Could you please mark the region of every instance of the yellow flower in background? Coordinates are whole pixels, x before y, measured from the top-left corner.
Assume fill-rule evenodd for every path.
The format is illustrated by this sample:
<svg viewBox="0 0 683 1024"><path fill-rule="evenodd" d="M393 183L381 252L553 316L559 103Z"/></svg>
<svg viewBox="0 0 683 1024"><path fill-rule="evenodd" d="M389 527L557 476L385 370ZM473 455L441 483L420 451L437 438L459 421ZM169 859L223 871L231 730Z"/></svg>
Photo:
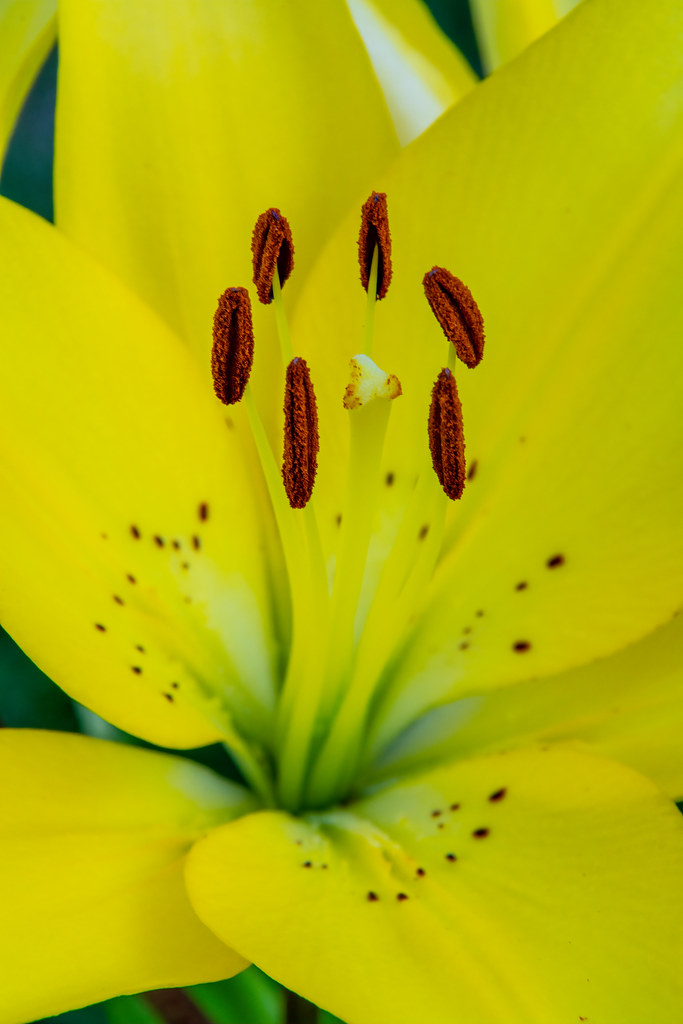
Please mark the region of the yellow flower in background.
<svg viewBox="0 0 683 1024"><path fill-rule="evenodd" d="M14 1024L121 993L226 978L249 962L348 1021L382 1024L569 1024L581 1019L646 1024L680 1019L683 823L670 798L682 795L680 688L683 476L680 471L681 37L683 12L674 0L647 11L635 0L588 1L522 56L473 89L460 61L415 3L365 4L384 54L379 83L345 3L147 0L132 11L111 0L61 2L54 228L5 200L0 205L2 344L0 351L0 619L24 649L70 695L118 726L153 743L182 748L223 741L242 768L244 788L180 758L78 736L13 729L0 733L3 792L0 893L5 918L0 1021ZM448 502L433 474L426 428L432 386L448 356L421 283L432 266L447 268L470 286L486 318L487 354L478 369L455 368L464 416L468 475L462 502ZM251 282L250 233L259 214L274 207L286 213L294 232L295 268L280 300L253 308L255 364L245 401L225 411L210 388L211 321L219 293ZM294 353L309 365L318 401L320 448L313 496L304 509L291 509L272 479L281 448L286 315ZM375 310L358 285L358 209L373 189L387 194L393 241L391 289ZM401 383L402 396L345 410L350 360L370 348L374 362ZM406 113L399 83L413 75L425 104ZM27 32L26 67L50 34ZM427 120L470 90L422 135Z"/></svg>
<svg viewBox="0 0 683 1024"><path fill-rule="evenodd" d="M487 71L491 71L513 58L555 25L558 19L565 15L576 6L579 0L470 0L470 7L483 64Z"/></svg>

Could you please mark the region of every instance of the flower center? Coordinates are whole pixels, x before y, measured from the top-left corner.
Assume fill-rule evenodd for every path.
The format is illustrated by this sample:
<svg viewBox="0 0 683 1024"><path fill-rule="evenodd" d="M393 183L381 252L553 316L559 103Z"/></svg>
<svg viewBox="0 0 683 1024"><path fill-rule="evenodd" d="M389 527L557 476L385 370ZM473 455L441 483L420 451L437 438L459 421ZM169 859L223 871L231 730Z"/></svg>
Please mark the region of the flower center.
<svg viewBox="0 0 683 1024"><path fill-rule="evenodd" d="M373 193L362 207L358 249L361 282L368 295L361 351L350 360L350 378L340 399L348 412L350 437L346 497L333 572L329 572L317 524L314 491L318 459L318 412L313 382L306 360L294 354L280 290L293 270L293 240L288 222L279 210L272 208L259 217L252 238L253 278L260 302L273 306L285 371L283 449L280 471L248 384L254 345L249 295L245 288L229 288L220 298L214 321L212 370L216 395L227 405L243 400L268 490L288 573L292 621L287 664L280 692L274 738L275 787L280 805L293 810L323 806L350 793L361 763L370 710L414 611L416 600L430 580L440 554L447 501L461 498L466 480L462 413L454 373L456 356L472 368L482 359L484 339L482 317L467 287L444 268L434 267L423 278L424 293L449 342L448 366L441 370L433 387L426 440L443 494L426 477L419 479L404 511L394 546L387 555L369 601L364 585L380 487L384 442L393 400L403 393L398 377L379 368L372 359L376 303L386 295L392 278L391 244L386 195Z"/></svg>

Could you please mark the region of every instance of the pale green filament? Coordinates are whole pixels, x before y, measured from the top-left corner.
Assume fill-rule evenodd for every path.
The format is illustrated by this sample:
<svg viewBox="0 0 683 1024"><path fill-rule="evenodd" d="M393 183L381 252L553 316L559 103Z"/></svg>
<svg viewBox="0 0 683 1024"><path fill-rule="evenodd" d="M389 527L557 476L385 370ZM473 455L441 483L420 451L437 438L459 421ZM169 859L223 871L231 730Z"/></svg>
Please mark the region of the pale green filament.
<svg viewBox="0 0 683 1024"><path fill-rule="evenodd" d="M374 335L374 324L376 303L379 254L379 246L375 245L372 257L367 294L366 313L363 336L363 353L371 357L373 353Z"/></svg>
<svg viewBox="0 0 683 1024"><path fill-rule="evenodd" d="M244 392L244 401L251 431L257 450L281 538L292 590L296 579L300 579L300 574L296 574L297 554L302 550L303 540L301 524L294 521L282 484L282 480L264 427L257 409L249 383Z"/></svg>
<svg viewBox="0 0 683 1024"><path fill-rule="evenodd" d="M278 338L280 345L283 363L287 366L294 357L292 342L282 296L281 286L278 271L276 266L272 283L273 299L273 303L275 314Z"/></svg>
<svg viewBox="0 0 683 1024"><path fill-rule="evenodd" d="M302 600L293 606L293 635L286 677L279 704L276 729L278 746L280 751L278 788L281 803L295 809L300 803L310 743L320 701L324 679L320 670L324 660L324 646L327 635L329 596L324 556L313 500L300 512L285 508L286 519L298 518L303 529L303 545L294 561L286 560L293 593L305 592ZM294 357L294 353L277 268L273 277L273 301L277 330L283 362L288 365ZM280 493L285 496L280 482Z"/></svg>
<svg viewBox="0 0 683 1024"><path fill-rule="evenodd" d="M262 800L264 807L275 807L277 803L269 766L266 758L261 749L255 749L253 744L247 744L236 731L232 729L227 740L223 745L234 760L251 788ZM226 733L224 726L222 731Z"/></svg>
<svg viewBox="0 0 683 1024"><path fill-rule="evenodd" d="M349 413L350 425L350 459L346 506L342 518L342 535L332 596L332 628L328 660L330 679L335 679L338 687L332 686L331 699L340 684L348 677L355 641L354 630L358 601L361 590L377 502L382 454L391 406L389 400L377 399Z"/></svg>

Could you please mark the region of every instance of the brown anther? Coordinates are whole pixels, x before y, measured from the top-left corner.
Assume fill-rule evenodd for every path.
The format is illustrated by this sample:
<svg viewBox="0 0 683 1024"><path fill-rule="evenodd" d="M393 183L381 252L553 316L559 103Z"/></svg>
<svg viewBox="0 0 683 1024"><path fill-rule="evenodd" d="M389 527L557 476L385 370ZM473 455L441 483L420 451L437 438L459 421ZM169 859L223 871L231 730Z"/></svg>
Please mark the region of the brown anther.
<svg viewBox="0 0 683 1024"><path fill-rule="evenodd" d="M444 268L435 266L423 277L423 286L428 302L446 337L454 344L458 358L470 368L476 367L482 358L485 339L482 315L468 287L459 279Z"/></svg>
<svg viewBox="0 0 683 1024"><path fill-rule="evenodd" d="M282 475L288 499L292 508L304 508L311 496L317 469L317 456L319 445L317 414L317 405L309 370L305 360L295 357L287 367L284 406L285 421Z"/></svg>
<svg viewBox="0 0 683 1024"><path fill-rule="evenodd" d="M273 301L273 280L276 268L281 287L291 274L293 267L293 243L291 230L288 222L279 209L271 208L259 216L253 232L251 246L253 270L253 281L256 286L259 300L265 305Z"/></svg>
<svg viewBox="0 0 683 1024"><path fill-rule="evenodd" d="M376 246L378 249L378 259L376 297L380 300L386 296L392 276L391 243L388 218L386 194L373 192L363 206L361 212L361 224L358 242L360 273L363 288L368 292L373 255Z"/></svg>
<svg viewBox="0 0 683 1024"><path fill-rule="evenodd" d="M465 446L463 429L462 412L454 376L448 368L443 368L433 386L428 425L429 445L435 472L444 491L451 500L459 499L462 495L466 479L464 450Z"/></svg>
<svg viewBox="0 0 683 1024"><path fill-rule="evenodd" d="M228 288L220 297L213 321L213 342L211 362L214 390L218 398L226 405L234 404L242 399L250 374L253 360L254 342L250 299L246 288Z"/></svg>

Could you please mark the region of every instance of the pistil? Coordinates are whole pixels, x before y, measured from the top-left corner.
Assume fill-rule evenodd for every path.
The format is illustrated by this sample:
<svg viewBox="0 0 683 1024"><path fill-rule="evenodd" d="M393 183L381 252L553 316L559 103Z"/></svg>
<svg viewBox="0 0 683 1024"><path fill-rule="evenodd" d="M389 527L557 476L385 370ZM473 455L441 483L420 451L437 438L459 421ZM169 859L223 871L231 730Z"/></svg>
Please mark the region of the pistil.
<svg viewBox="0 0 683 1024"><path fill-rule="evenodd" d="M387 375L366 356L358 356L351 360L351 382L345 393L344 403L349 412L350 448L346 506L342 519L342 535L332 596L329 640L326 665L326 696L327 718L331 715L337 704L341 703L326 740L311 772L306 796L308 805L321 806L329 794L339 795L355 763L352 721L354 717L349 710L349 685L354 673L357 645L356 620L379 491L381 462L392 400L402 394L401 386L395 375Z"/></svg>

